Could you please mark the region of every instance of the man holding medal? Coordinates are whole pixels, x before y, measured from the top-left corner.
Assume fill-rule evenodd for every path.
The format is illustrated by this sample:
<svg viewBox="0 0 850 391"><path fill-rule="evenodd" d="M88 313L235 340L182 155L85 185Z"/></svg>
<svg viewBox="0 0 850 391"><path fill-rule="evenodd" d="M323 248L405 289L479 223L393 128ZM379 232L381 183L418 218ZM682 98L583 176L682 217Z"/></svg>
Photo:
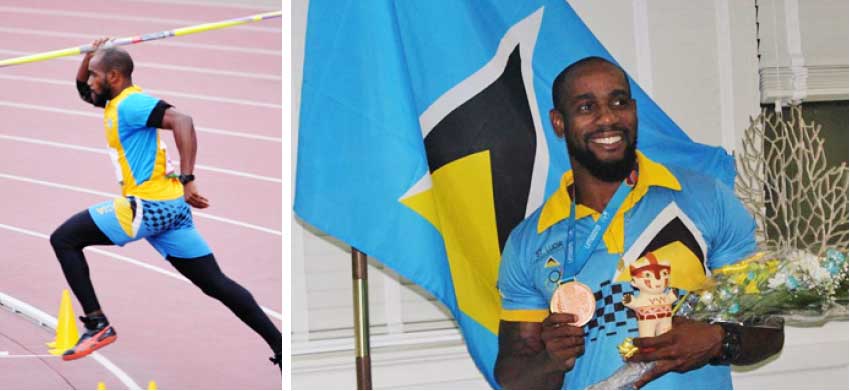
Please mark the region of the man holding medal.
<svg viewBox="0 0 850 391"><path fill-rule="evenodd" d="M608 377L623 364L616 347L627 337L637 337L636 315L623 305L623 297L637 293L629 280L629 263L651 251L672 254L671 273L681 281L700 281L712 270L744 258L755 250L755 222L729 189L714 179L695 172L654 162L637 150L637 111L624 70L601 57L588 57L566 67L553 82L553 104L549 118L558 137L565 137L572 169L563 175L560 188L536 211L514 229L503 250L498 283L503 305L499 335L499 353L494 374L504 388L583 389ZM636 388L657 389L732 388L729 364L752 364L780 351L784 337L781 329L760 329L728 324L711 324L674 318L672 330L653 338L635 338L634 343L641 351L629 360L656 362L656 366L634 384Z"/></svg>

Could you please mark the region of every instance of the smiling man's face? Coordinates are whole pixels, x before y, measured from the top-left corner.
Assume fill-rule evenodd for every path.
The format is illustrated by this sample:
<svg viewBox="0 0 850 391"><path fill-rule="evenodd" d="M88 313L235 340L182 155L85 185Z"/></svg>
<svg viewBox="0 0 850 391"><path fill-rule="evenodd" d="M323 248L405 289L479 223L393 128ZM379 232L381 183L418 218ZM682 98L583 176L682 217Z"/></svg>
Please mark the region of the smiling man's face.
<svg viewBox="0 0 850 391"><path fill-rule="evenodd" d="M631 97L628 82L623 73L614 65L600 61L579 65L564 81L565 94L557 109L557 114L553 113L553 126L558 135L566 138L568 152L575 162L581 165L597 178L611 182L618 182L627 177L633 168L636 157L637 121L635 102ZM556 123L556 117L560 117L560 124Z"/></svg>

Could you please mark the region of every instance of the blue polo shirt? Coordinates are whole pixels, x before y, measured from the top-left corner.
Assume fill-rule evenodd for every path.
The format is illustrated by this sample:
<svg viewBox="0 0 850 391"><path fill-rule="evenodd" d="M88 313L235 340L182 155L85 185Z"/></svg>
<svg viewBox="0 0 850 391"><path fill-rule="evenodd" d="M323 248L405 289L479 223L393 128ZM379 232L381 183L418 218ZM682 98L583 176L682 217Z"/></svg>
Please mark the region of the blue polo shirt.
<svg viewBox="0 0 850 391"><path fill-rule="evenodd" d="M584 267L574 278L591 288L596 300L596 313L585 327L585 352L566 375L562 389L583 389L608 377L623 364L616 347L627 337L637 337L637 322L633 311L624 307L621 299L625 293L637 293L630 283L628 265L650 251L671 261L671 286L684 291L692 290L716 268L743 259L755 250L755 222L730 189L715 179L681 168L663 166L638 152L638 181L617 213ZM573 172L569 171L562 176L561 185L545 204L522 222L513 230L503 250L498 285L502 300L501 320L517 322L540 322L548 316L549 301L562 276L571 201L566 188L573 183ZM706 366L683 374L669 373L647 384L643 389L732 389L729 366ZM583 243L600 214L583 205L576 205L576 242Z"/></svg>

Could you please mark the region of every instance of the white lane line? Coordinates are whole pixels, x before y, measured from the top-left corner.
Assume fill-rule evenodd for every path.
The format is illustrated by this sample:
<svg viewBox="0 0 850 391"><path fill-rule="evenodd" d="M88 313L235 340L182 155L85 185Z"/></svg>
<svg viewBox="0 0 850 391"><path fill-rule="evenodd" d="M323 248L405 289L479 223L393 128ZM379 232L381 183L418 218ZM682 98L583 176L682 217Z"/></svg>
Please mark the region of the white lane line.
<svg viewBox="0 0 850 391"><path fill-rule="evenodd" d="M83 250L95 253L140 267L191 284L190 281L181 275L149 264L139 260L121 255L95 247L87 247ZM0 223L0 228L19 233L47 240L49 240L49 235L36 231ZM279 313L261 305L261 309L270 316L282 321L282 315Z"/></svg>
<svg viewBox="0 0 850 391"><path fill-rule="evenodd" d="M0 351L0 359L11 358L60 358L60 356L56 356L48 354L39 355L37 354L23 354L17 355L19 354L13 355L6 351Z"/></svg>
<svg viewBox="0 0 850 391"><path fill-rule="evenodd" d="M0 107L7 107L48 112L86 117L102 119L103 115L88 111L65 109L21 103L10 101L4 101L0 100ZM196 127L196 131L204 133L217 134L242 138L276 142L280 143L282 138L265 136L241 132L211 128L201 127Z"/></svg>
<svg viewBox="0 0 850 391"><path fill-rule="evenodd" d="M207 68L191 66L183 66L170 64L136 61L134 59L134 66L136 69L141 68L161 69L175 71L222 76L229 76L253 79L281 81L280 75L242 72ZM36 52L0 49L0 54L12 56L23 56L36 54ZM53 60L69 62L79 63L80 59L76 57L61 57Z"/></svg>
<svg viewBox="0 0 850 391"><path fill-rule="evenodd" d="M138 62L137 64L142 68L146 67L150 68L170 70L204 74L208 74L224 76L230 76L254 79L281 81L281 76L274 74L267 74L232 71L198 67L192 66L184 66L169 64L165 64L146 62ZM74 58L68 58L66 59L78 62L78 59Z"/></svg>
<svg viewBox="0 0 850 391"><path fill-rule="evenodd" d="M0 305L9 308L14 312L23 314L35 320L40 324L55 330L58 323L57 319L38 308L2 292L0 292ZM94 352L89 356L94 359L123 383L129 389L138 390L142 388L124 371L99 352Z"/></svg>
<svg viewBox="0 0 850 391"><path fill-rule="evenodd" d="M0 178L40 185L55 188L89 194L96 195L103 197L110 198L120 197L120 195L86 188L46 181L25 177L4 173L0 173ZM278 236L282 236L281 231L265 227L236 220L196 211L192 211L192 215L237 226L271 234Z"/></svg>
<svg viewBox="0 0 850 391"><path fill-rule="evenodd" d="M237 46L190 43L167 40L158 40L150 43L157 45L198 49L215 50L229 52L235 52L264 55L281 56L280 50L275 50L252 48L248 48ZM43 36L55 38L76 38L89 41L101 37L101 35L54 31L41 30L18 28L0 27L0 32L12 34L30 35Z"/></svg>
<svg viewBox="0 0 850 391"><path fill-rule="evenodd" d="M36 15L61 16L66 17L96 19L100 20L121 21L170 24L179 27L191 26L204 23L215 22L211 21L190 20L132 16L121 14L112 14L59 10L48 10L35 8L21 7L14 7L0 6L0 12ZM282 29L278 28L261 26L242 25L230 27L231 29L238 30L275 33L280 34Z"/></svg>
<svg viewBox="0 0 850 391"><path fill-rule="evenodd" d="M170 5L194 5L209 8L225 8L251 10L258 10L270 12L274 6L280 6L280 2L267 1L245 0L231 0L228 2L217 2L190 0L120 0L125 2L165 4Z"/></svg>
<svg viewBox="0 0 850 391"><path fill-rule="evenodd" d="M282 231L276 230L261 226L243 222L240 221L200 212L192 211L193 215L204 217L208 219L242 227L264 232L278 236L282 236Z"/></svg>
<svg viewBox="0 0 850 391"><path fill-rule="evenodd" d="M87 152L108 155L108 150L105 148L97 148L52 141L41 139L17 136L0 133L0 139L33 144ZM275 183L282 183L280 178L269 177L235 170L204 165L196 163L195 168L197 169L226 174Z"/></svg>
<svg viewBox="0 0 850 391"><path fill-rule="evenodd" d="M266 108L279 109L283 107L279 104L270 103L234 98L229 98L214 96L199 94L195 94L172 91L148 89L147 91L155 95L161 95L202 100L212 102L224 103Z"/></svg>
<svg viewBox="0 0 850 391"><path fill-rule="evenodd" d="M160 95L187 98L211 102L233 104L257 107L280 109L282 105L264 102L241 99L233 98L229 98L200 94L183 93L175 91L151 89L145 89L145 91L155 95ZM0 79L56 85L75 88L75 82L67 80L51 79L17 75L10 75L0 74Z"/></svg>
<svg viewBox="0 0 850 391"><path fill-rule="evenodd" d="M165 64L146 62L138 62L134 64L142 68L149 68L170 70L194 73L218 75L221 76L230 76L254 79L280 81L281 79L280 75L243 72L213 69L190 66L184 66L169 64ZM73 61L78 62L78 59L74 58L62 58Z"/></svg>
<svg viewBox="0 0 850 391"><path fill-rule="evenodd" d="M90 354L91 357L105 368L111 372L123 382L126 386L127 384L128 389L139 390L142 388L137 384L122 370L116 365L101 354L96 352Z"/></svg>
<svg viewBox="0 0 850 391"><path fill-rule="evenodd" d="M282 139L279 137L273 137L241 132L220 129L204 127L196 127L196 130L199 132L222 135L264 141L268 141L272 142L281 143ZM100 114L97 118L101 118Z"/></svg>
<svg viewBox="0 0 850 391"><path fill-rule="evenodd" d="M230 0L230 2L202 0L119 0L128 3L144 3L165 4L172 5L176 4L189 5L195 5L208 8L226 8L250 10L257 10L270 12L273 11L272 7L280 7L280 2L252 0Z"/></svg>
<svg viewBox="0 0 850 391"><path fill-rule="evenodd" d="M255 174L248 173L240 171L223 168L215 167L206 165L196 164L195 167L202 170L241 177L263 181L275 183L282 183L281 178L277 178Z"/></svg>

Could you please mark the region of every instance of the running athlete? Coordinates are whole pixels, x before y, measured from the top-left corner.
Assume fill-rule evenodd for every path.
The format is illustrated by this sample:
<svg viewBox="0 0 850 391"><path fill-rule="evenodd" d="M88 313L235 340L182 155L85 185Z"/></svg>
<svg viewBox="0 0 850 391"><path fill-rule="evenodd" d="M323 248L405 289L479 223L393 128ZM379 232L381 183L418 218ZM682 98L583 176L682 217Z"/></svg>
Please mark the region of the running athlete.
<svg viewBox="0 0 850 391"><path fill-rule="evenodd" d="M92 42L97 51L86 54L77 72L76 83L81 99L95 106L104 108L104 122L109 150L122 190L122 196L93 206L71 217L52 233L50 240L68 283L84 310L86 316L80 317L86 329L76 345L62 355L65 361L81 358L115 341L117 335L101 308L94 291L83 249L91 245L122 245L144 238L184 276L208 295L219 300L266 341L276 355L269 360L281 367L281 334L247 290L226 276L220 269L212 252L193 224L190 206L203 209L209 206L208 200L199 193L193 173L197 143L192 118L174 109L170 104L146 94L132 82L133 61L127 52L117 47L101 48L109 39L103 38ZM159 128L172 130L180 156L180 175L175 175L167 159L165 146L160 139Z"/></svg>

